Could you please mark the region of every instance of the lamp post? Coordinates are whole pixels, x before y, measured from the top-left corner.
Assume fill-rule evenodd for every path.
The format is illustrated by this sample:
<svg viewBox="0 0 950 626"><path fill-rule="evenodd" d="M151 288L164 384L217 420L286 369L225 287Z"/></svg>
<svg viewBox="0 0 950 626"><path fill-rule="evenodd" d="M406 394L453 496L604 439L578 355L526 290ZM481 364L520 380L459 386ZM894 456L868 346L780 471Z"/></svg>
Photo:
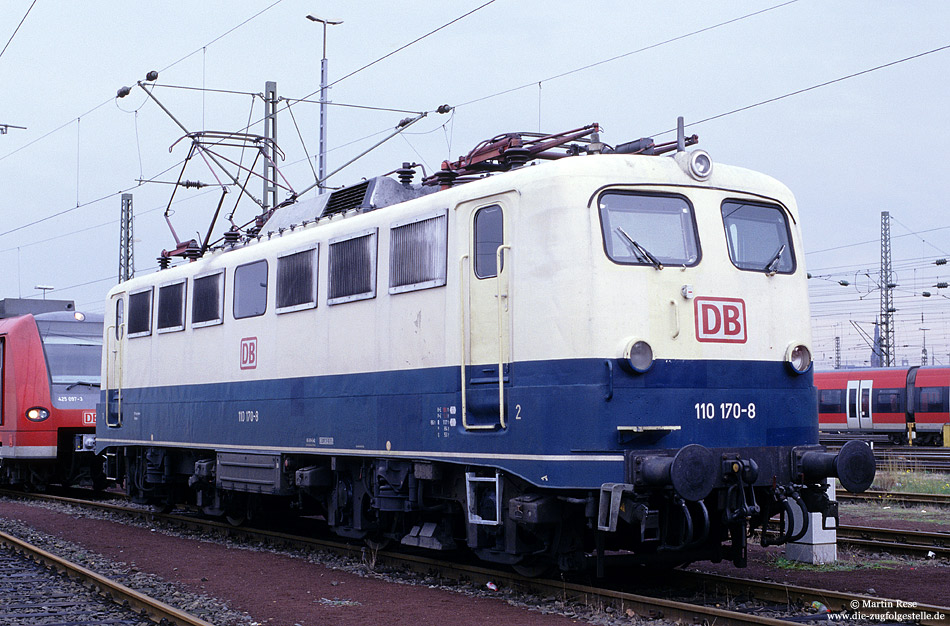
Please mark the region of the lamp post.
<svg viewBox="0 0 950 626"><path fill-rule="evenodd" d="M318 22L323 24L323 37L321 67L320 100L320 124L318 170L318 175L320 194L324 193L324 179L326 171L326 106L327 100L326 96L327 84L328 63L326 55L326 34L328 25L338 25L344 23L341 21L332 21L313 16L308 14L307 19L314 22Z"/></svg>

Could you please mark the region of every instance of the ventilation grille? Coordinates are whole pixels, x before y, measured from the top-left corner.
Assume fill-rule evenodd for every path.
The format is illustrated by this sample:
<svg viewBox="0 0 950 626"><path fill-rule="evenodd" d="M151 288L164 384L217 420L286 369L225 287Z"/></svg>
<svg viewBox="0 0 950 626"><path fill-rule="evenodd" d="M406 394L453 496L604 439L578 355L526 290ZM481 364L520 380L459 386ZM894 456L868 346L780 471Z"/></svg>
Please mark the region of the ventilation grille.
<svg viewBox="0 0 950 626"><path fill-rule="evenodd" d="M328 216L343 212L347 210L358 208L369 208L368 193L371 192L370 184L373 180L368 180L358 184L336 191L332 193L321 216Z"/></svg>

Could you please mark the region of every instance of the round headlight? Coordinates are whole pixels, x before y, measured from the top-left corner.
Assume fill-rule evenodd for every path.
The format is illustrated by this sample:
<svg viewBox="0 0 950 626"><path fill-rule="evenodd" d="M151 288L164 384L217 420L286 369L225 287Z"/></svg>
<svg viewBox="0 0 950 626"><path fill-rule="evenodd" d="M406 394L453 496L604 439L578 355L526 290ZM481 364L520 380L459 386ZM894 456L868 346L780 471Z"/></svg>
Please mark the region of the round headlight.
<svg viewBox="0 0 950 626"><path fill-rule="evenodd" d="M653 363L653 352L650 344L642 340L632 340L626 346L624 352L624 359L629 368L638 373L643 373L649 370Z"/></svg>
<svg viewBox="0 0 950 626"><path fill-rule="evenodd" d="M27 410L26 414L26 418L31 421L36 422L40 422L45 420L51 415L48 409L41 407L34 407Z"/></svg>
<svg viewBox="0 0 950 626"><path fill-rule="evenodd" d="M690 153L689 164L689 170L691 175L698 180L703 181L707 180L711 175L713 168L713 163L708 153L703 150L697 150Z"/></svg>
<svg viewBox="0 0 950 626"><path fill-rule="evenodd" d="M805 346L800 344L798 345L790 346L786 356L786 360L790 368L797 374L802 374L808 371L812 363L812 356L809 349Z"/></svg>

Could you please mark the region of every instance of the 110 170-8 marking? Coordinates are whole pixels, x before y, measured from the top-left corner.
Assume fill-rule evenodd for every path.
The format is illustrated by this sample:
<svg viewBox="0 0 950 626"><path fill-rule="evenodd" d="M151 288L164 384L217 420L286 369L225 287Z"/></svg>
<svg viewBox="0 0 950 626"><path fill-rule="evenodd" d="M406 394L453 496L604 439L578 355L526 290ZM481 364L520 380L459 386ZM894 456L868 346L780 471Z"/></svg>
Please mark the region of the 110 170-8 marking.
<svg viewBox="0 0 950 626"><path fill-rule="evenodd" d="M745 417L753 420L756 416L756 407L755 403L749 403L745 405L727 402L717 404L709 402L704 403L695 403L694 408L697 419L713 420L718 417L722 419L739 419Z"/></svg>

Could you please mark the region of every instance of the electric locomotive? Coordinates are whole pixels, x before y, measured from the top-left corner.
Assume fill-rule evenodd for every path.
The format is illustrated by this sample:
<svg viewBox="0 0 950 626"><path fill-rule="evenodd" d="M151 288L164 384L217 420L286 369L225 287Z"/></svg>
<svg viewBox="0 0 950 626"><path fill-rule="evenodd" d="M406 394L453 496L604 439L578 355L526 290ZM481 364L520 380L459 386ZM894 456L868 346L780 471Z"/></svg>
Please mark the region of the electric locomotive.
<svg viewBox="0 0 950 626"><path fill-rule="evenodd" d="M601 143L595 124L557 137L511 133L487 141L416 185L409 163L398 170L399 180L382 176L279 209L259 231L232 233L218 246L194 250L187 262L119 284L108 293L97 448L134 499L161 507L187 501L236 523L266 506L319 514L339 536L440 550L468 548L484 560L511 565L524 573L578 569L610 550L623 551L635 560L675 563L724 557L744 566L751 529L779 525L778 542L801 538L811 511L834 518L837 508L825 495L829 476L855 492L868 488L876 470L867 444L851 442L835 456L819 446L806 285L797 208L789 189L768 176L715 162L680 131L677 142L661 146L648 139L612 147Z"/></svg>
<svg viewBox="0 0 950 626"><path fill-rule="evenodd" d="M82 483L101 488L105 483L101 460L97 460L94 453L95 428L101 364L102 315L77 312L72 301L45 301L6 299L0 301L0 483L41 489L52 483L67 485Z"/></svg>

